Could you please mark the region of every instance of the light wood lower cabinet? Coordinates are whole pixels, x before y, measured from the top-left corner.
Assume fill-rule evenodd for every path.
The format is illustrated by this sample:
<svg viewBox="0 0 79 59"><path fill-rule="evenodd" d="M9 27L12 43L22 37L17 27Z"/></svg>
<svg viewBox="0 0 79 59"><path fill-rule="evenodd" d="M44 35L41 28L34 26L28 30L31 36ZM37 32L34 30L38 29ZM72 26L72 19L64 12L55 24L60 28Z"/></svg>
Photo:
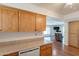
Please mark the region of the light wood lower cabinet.
<svg viewBox="0 0 79 59"><path fill-rule="evenodd" d="M18 52L14 52L14 53L3 55L6 56L19 56Z"/></svg>
<svg viewBox="0 0 79 59"><path fill-rule="evenodd" d="M40 56L52 56L52 44L44 44L46 45L42 45L40 48Z"/></svg>
<svg viewBox="0 0 79 59"><path fill-rule="evenodd" d="M69 22L69 45L72 46L79 48L79 21L71 21L73 22Z"/></svg>

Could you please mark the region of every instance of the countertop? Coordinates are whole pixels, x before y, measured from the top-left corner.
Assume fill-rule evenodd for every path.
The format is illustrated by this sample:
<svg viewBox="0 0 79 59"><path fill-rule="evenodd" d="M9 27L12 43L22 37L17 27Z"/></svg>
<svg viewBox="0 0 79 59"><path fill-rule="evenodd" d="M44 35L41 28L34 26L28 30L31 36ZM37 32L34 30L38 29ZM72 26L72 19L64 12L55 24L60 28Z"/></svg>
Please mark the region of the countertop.
<svg viewBox="0 0 79 59"><path fill-rule="evenodd" d="M17 39L14 39L14 41L9 41L5 42L7 41L1 42L0 43L0 56L8 54L15 52L16 52L26 49L40 46L44 44L50 43L52 42L46 42L44 41L44 37L42 36L30 36L28 37L21 38Z"/></svg>

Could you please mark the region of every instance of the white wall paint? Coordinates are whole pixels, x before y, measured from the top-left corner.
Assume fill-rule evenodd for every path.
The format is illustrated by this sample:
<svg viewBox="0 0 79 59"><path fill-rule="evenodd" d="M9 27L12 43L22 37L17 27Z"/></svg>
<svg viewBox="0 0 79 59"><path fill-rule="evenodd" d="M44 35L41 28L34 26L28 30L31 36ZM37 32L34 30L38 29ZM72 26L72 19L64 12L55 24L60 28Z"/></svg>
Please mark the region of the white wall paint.
<svg viewBox="0 0 79 59"><path fill-rule="evenodd" d="M64 25L64 44L67 45L68 45L68 22L65 22Z"/></svg>
<svg viewBox="0 0 79 59"><path fill-rule="evenodd" d="M44 8L40 7L37 6L29 3L2 3L2 5L5 5L11 7L17 8L29 11L42 14L53 17L60 18L63 16L59 14L52 11L50 11Z"/></svg>

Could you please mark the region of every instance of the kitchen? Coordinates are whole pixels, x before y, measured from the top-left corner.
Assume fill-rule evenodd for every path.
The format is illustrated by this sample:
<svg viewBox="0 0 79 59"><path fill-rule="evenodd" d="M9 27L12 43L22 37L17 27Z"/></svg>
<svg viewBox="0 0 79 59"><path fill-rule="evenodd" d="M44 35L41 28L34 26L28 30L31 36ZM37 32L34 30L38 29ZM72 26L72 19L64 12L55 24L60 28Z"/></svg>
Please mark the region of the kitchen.
<svg viewBox="0 0 79 59"><path fill-rule="evenodd" d="M78 35L77 37L78 33L79 25L78 19L79 19L78 13L79 15L79 12L76 12L77 9L74 12L73 5L77 8L78 5L78 4L73 3L72 5L68 5L66 4L68 3L63 3L57 4L59 3L52 4L54 3L48 4L49 3L43 4L39 3L41 4L19 3L2 3L4 4L0 4L0 48L1 46L0 51L0 56L54 56L54 55L58 56L62 55L60 56L66 56L66 55L68 56L79 55L79 49L76 49L79 48ZM64 30L60 29L59 31L59 25L58 27L57 22L53 29L52 27L48 25L48 26L52 28L57 35L55 35L59 37L59 38L56 37L53 39L58 40L54 42L48 39L46 41L44 38L44 33L46 30L47 25L46 24L46 17L49 16L55 18L56 18L55 21L56 21L57 18L61 23L61 20L64 21L64 25L63 23L60 27L64 26ZM59 39L60 37L62 38L61 34L60 36L59 36L63 31L63 35L64 39L63 42L65 43L59 42ZM55 23L54 21L52 22L50 20L50 23ZM53 7L51 10L51 6ZM63 6L65 7L64 9ZM71 6L73 7L72 9ZM63 9L62 11L62 7ZM53 33L52 31L51 33ZM75 46L76 48L74 48ZM58 7L55 7L56 6ZM52 10L54 11L51 11ZM65 11L67 12L64 12ZM69 14L70 13L72 14Z"/></svg>
<svg viewBox="0 0 79 59"><path fill-rule="evenodd" d="M4 5L0 5L0 33L1 31L0 36L0 40L1 38L0 43L0 48L1 46L0 51L0 55L3 56L17 56L21 55L25 54L23 55L28 55L29 54L29 55L29 56L32 55L42 55L40 56L45 55L52 55L52 43L50 42L46 43L48 42L45 43L44 41L44 37L42 33L42 30L43 32L46 28L46 16L38 13L35 13L31 12L16 8L9 7ZM47 48L48 50L51 52L47 52ZM43 50L44 50L44 52L40 52ZM30 53L31 50L31 53L32 54L30 54L29 53ZM30 52L28 53L28 50ZM37 54L34 53L36 52ZM32 26L29 26L30 25Z"/></svg>

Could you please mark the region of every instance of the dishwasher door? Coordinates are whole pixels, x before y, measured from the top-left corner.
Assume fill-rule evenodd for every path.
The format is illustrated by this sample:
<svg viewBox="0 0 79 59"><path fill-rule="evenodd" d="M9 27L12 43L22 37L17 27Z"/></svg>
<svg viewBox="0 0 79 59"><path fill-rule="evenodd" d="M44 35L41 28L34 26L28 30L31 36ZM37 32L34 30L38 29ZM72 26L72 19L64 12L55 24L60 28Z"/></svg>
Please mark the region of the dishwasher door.
<svg viewBox="0 0 79 59"><path fill-rule="evenodd" d="M24 50L23 50L19 52L19 56L39 56L40 54L40 49L38 48L32 48L34 49L30 49L26 50L28 49Z"/></svg>

